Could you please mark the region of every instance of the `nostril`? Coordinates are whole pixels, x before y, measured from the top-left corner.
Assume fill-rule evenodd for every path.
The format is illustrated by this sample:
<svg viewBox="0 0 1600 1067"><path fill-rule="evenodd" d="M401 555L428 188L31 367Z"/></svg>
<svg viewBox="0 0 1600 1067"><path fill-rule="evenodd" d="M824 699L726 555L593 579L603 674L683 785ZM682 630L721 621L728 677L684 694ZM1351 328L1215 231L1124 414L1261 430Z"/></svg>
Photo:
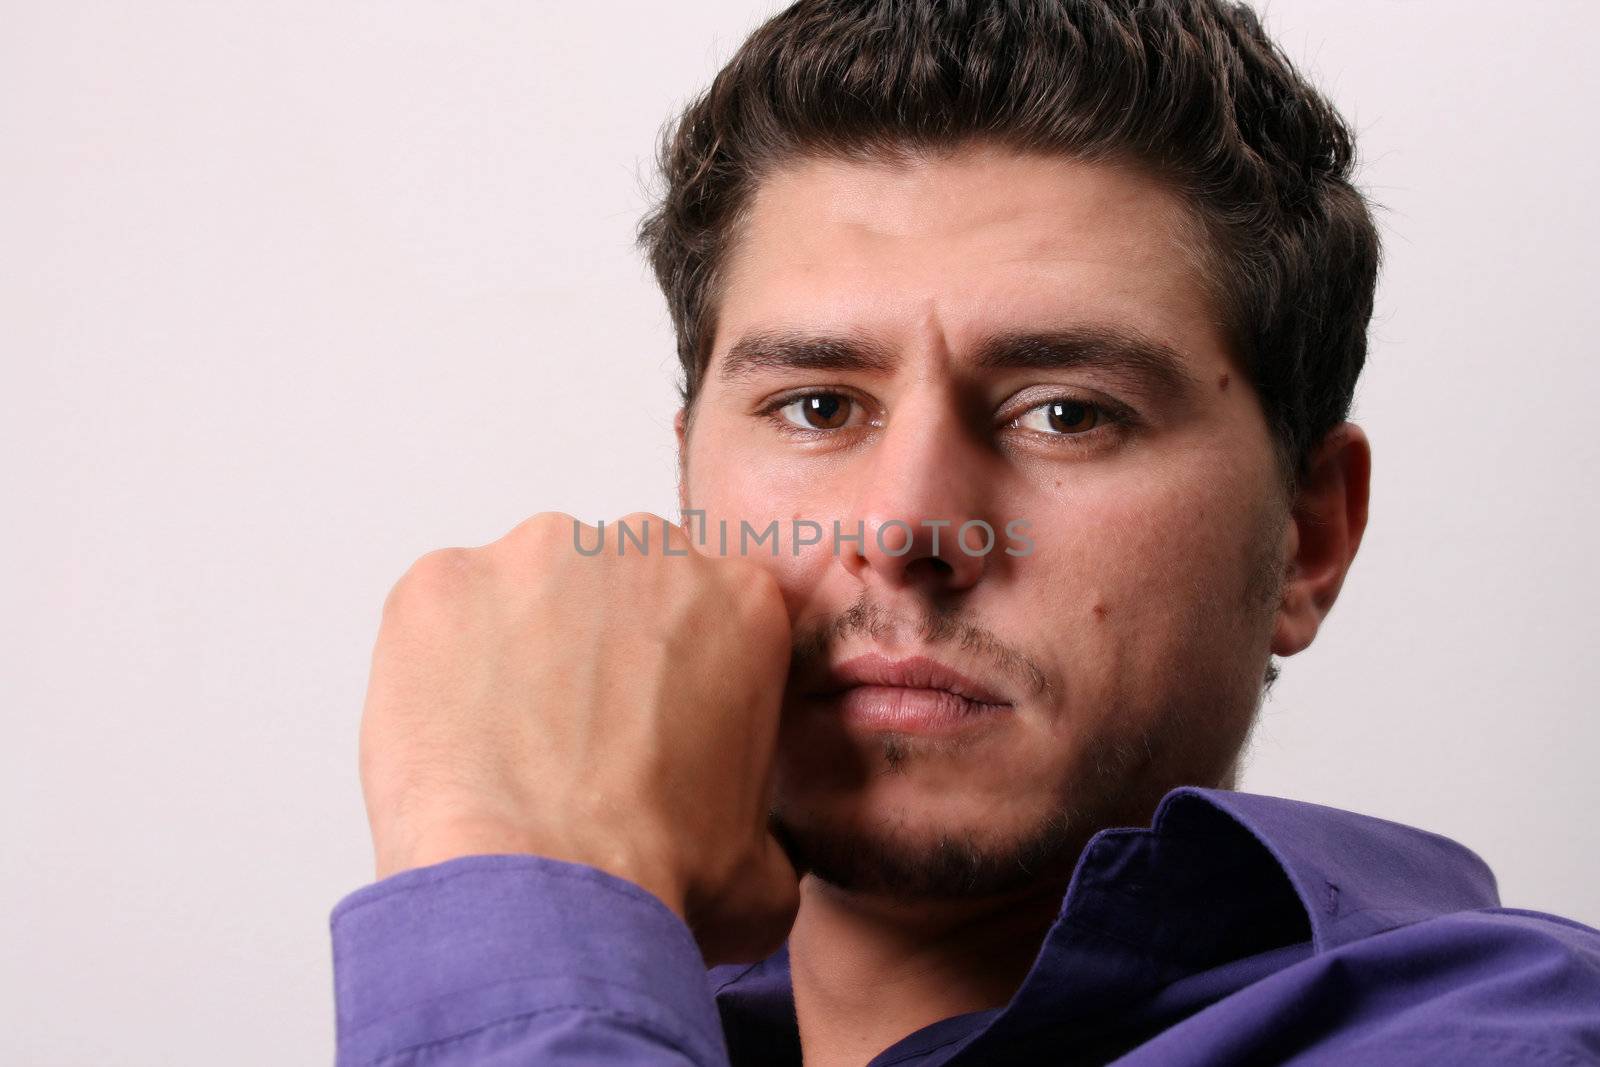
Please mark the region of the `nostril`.
<svg viewBox="0 0 1600 1067"><path fill-rule="evenodd" d="M954 573L954 569L951 564L942 558L929 556L915 561L907 568L912 571L923 569L932 570L933 576L942 578L948 577Z"/></svg>

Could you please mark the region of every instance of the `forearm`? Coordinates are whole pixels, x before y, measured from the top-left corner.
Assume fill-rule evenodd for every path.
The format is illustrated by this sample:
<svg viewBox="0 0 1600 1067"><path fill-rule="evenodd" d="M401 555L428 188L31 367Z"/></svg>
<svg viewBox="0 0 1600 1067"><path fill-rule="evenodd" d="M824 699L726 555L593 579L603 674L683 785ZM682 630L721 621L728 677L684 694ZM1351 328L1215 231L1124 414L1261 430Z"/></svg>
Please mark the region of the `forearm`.
<svg viewBox="0 0 1600 1067"><path fill-rule="evenodd" d="M725 1065L727 1056L702 957L689 930L659 899L631 883L588 866L529 855L476 855L400 872L346 896L331 913L340 1067L374 1064L552 1064Z"/></svg>

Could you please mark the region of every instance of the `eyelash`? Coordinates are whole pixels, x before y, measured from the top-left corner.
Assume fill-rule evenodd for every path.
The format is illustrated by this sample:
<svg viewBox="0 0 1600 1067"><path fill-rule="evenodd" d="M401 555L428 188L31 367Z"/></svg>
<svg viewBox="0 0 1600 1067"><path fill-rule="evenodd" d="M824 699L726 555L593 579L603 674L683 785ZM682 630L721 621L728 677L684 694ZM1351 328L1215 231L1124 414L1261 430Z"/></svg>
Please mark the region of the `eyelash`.
<svg viewBox="0 0 1600 1067"><path fill-rule="evenodd" d="M1068 447L1086 447L1106 434L1123 431L1135 422L1130 412L1117 406L1068 394L1057 394L1034 403L1004 423L1006 428L1014 428L1029 413L1056 403L1081 405L1093 411L1097 417L1095 428L1077 434L1057 433L1026 429L1031 436L1061 442ZM831 430L797 425L781 415L782 409L799 401L817 397L836 397L853 404L861 404L856 398L843 390L814 388L785 395L770 401L758 409L757 414L769 420L783 433L810 440L832 436L852 427L843 427Z"/></svg>

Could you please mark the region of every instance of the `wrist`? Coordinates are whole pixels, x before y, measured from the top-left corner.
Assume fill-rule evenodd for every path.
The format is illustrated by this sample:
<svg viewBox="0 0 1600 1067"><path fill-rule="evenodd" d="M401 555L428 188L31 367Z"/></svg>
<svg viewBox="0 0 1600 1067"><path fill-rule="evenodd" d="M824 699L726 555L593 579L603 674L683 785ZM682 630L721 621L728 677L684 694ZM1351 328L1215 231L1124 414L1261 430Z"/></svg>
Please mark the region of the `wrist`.
<svg viewBox="0 0 1600 1067"><path fill-rule="evenodd" d="M665 864L650 861L623 846L595 847L544 837L501 824L475 821L455 821L409 837L403 845L376 848L376 876L379 880L401 872L471 855L532 855L593 867L632 883L657 897L670 911L686 921L686 890Z"/></svg>

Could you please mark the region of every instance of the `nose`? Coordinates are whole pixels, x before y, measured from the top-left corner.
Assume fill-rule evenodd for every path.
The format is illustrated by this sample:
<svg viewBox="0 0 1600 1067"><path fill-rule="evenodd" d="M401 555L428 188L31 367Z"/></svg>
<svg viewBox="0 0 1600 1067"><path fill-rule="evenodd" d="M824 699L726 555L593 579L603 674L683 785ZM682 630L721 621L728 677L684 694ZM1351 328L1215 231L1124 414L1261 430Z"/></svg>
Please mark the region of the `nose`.
<svg viewBox="0 0 1600 1067"><path fill-rule="evenodd" d="M984 448L947 401L932 395L904 401L891 415L859 472L854 508L844 525L848 534L860 533L860 540L840 543L842 566L864 583L881 585L885 590L916 589L931 596L968 590L982 579L993 553L1000 550L1001 527L986 505L986 487L993 475L985 470Z"/></svg>

